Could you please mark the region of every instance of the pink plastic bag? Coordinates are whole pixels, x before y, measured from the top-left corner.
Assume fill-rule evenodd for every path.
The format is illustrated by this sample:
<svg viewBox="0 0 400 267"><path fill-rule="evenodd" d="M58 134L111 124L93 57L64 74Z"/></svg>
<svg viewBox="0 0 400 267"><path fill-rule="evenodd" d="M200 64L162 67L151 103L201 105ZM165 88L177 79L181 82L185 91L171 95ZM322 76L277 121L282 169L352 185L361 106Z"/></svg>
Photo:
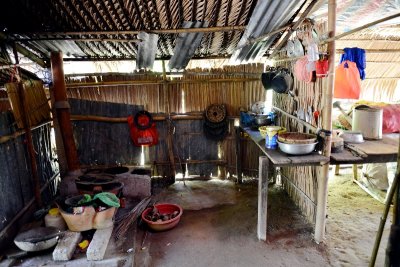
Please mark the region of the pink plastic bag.
<svg viewBox="0 0 400 267"><path fill-rule="evenodd" d="M392 104L394 105L389 105L382 107L383 109L383 127L382 129L383 133L389 133L400 132L400 104Z"/></svg>

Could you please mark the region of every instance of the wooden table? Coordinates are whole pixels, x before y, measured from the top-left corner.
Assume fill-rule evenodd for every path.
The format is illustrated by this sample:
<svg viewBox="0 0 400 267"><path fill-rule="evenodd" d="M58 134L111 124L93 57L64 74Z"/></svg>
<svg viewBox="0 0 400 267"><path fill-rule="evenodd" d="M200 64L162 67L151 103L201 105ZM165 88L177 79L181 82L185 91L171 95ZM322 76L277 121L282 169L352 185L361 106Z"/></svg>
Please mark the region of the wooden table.
<svg viewBox="0 0 400 267"><path fill-rule="evenodd" d="M336 165L335 175L339 174L339 164L353 164L353 181L374 198L383 203L384 203L386 199L372 190L358 179L358 164L375 163L379 163L396 162L399 149L399 134L384 134L382 140L366 140L365 142L358 144L346 144L346 148L343 152L337 153L332 153L330 157L330 165Z"/></svg>
<svg viewBox="0 0 400 267"><path fill-rule="evenodd" d="M337 153L332 153L330 157L330 162L332 165L347 164L354 164L377 163L396 162L399 149L399 134L384 134L382 140L366 140L365 142L358 144L346 144L346 148L343 152Z"/></svg>
<svg viewBox="0 0 400 267"><path fill-rule="evenodd" d="M248 134L250 138L261 150L266 155L259 158L259 173L258 196L258 212L257 235L260 240L266 240L267 234L267 208L268 186L268 176L270 171L276 167L295 166L303 166L322 165L329 162L329 158L315 152L308 155L294 156L282 152L278 149L273 150L265 148L265 139L260 135L259 131L253 131L249 128L242 128L242 131ZM241 142L237 142L238 145Z"/></svg>

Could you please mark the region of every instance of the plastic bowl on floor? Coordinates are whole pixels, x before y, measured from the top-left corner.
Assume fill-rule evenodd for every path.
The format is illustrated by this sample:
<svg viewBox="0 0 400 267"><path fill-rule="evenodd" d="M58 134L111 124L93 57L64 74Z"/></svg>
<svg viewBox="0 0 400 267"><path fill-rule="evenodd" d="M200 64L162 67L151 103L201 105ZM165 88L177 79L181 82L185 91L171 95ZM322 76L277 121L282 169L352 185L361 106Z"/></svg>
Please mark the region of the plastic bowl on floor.
<svg viewBox="0 0 400 267"><path fill-rule="evenodd" d="M178 211L179 212L177 216L169 220L157 222L153 222L153 221L147 219L146 216L149 212L150 213L153 208L151 207L148 208L143 211L141 217L144 222L149 226L149 228L155 231L163 231L168 230L173 228L179 223L183 210L179 205L166 203L162 203L160 204L156 204L154 205L158 210L160 214L171 214L176 211Z"/></svg>

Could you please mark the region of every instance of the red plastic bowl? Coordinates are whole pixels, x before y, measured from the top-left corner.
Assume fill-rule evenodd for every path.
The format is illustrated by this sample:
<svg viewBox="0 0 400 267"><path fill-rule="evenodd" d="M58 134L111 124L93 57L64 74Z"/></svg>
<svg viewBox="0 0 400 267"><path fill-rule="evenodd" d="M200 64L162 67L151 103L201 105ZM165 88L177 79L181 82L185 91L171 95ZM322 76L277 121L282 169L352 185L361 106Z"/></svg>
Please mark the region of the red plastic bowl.
<svg viewBox="0 0 400 267"><path fill-rule="evenodd" d="M154 222L149 220L145 218L146 216L152 209L151 207L144 210L142 213L141 217L143 221L145 221L150 228L155 231L161 231L168 230L173 228L179 223L183 210L180 206L175 204L162 203L160 204L155 204L155 206L161 214L169 214L174 212L175 211L179 211L179 213L175 218L168 220L160 222Z"/></svg>

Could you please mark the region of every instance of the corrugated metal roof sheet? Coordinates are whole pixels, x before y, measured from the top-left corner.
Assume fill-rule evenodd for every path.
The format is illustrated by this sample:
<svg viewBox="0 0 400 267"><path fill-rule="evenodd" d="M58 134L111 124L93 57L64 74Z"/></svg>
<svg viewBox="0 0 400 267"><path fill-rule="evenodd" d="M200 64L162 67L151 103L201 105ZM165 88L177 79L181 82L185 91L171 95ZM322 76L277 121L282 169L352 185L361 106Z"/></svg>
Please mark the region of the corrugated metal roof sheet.
<svg viewBox="0 0 400 267"><path fill-rule="evenodd" d="M200 43L204 33L197 32L199 33L183 33L178 36L174 50L174 53L169 62L169 69L171 70L175 69L176 70L180 70L185 68L190 60L193 56ZM185 21L182 26L182 28L200 28L208 26L208 22L200 21L191 22L189 21Z"/></svg>
<svg viewBox="0 0 400 267"><path fill-rule="evenodd" d="M157 50L158 35L156 34L150 34L143 32L142 32L138 34L138 39L142 40L141 41L138 46L138 53L136 59L136 68L139 69L152 69L153 67L156 54Z"/></svg>
<svg viewBox="0 0 400 267"><path fill-rule="evenodd" d="M271 32L284 26L292 17L305 1L280 0L282 1L259 1L256 6L254 11L251 17L245 32L239 42L237 47L243 47L238 49L232 54L230 62L233 63L245 63L251 61L256 60L264 54L274 41L278 34L269 37L267 40L249 45L245 45L249 40Z"/></svg>

